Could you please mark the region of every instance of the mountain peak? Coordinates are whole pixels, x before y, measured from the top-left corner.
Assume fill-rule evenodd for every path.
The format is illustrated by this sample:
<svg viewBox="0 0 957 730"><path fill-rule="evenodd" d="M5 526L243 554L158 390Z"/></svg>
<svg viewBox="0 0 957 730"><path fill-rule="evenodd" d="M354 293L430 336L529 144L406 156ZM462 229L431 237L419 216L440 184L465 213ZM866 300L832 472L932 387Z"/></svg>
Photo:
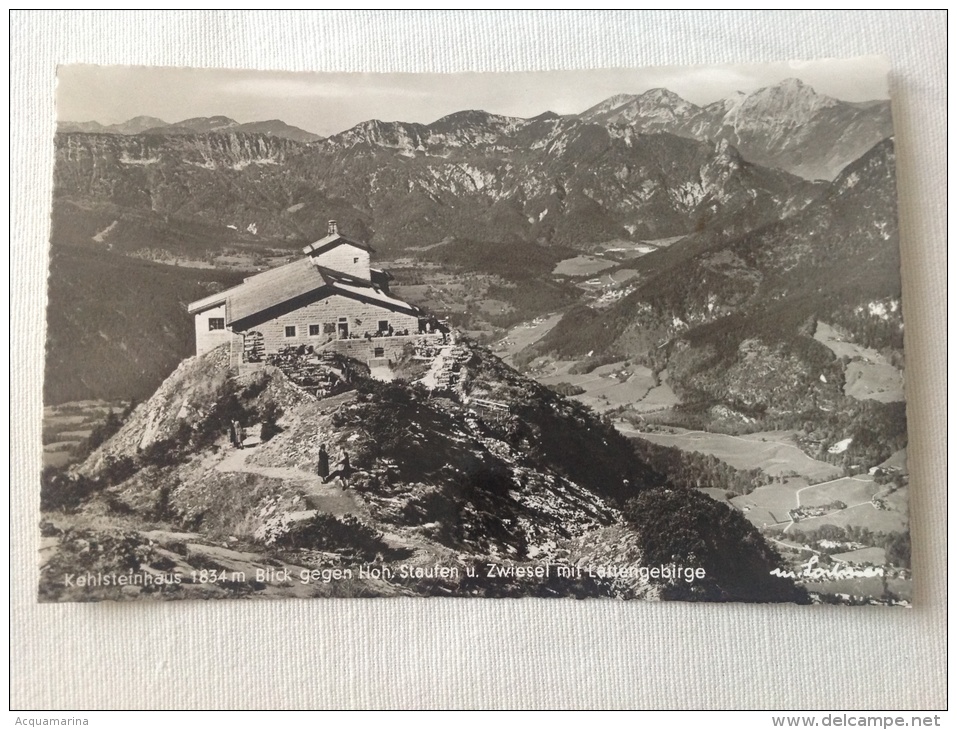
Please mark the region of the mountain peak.
<svg viewBox="0 0 957 730"><path fill-rule="evenodd" d="M110 483L128 523L122 552L144 562L154 554L126 547L131 544L167 551L171 541L154 533L156 520L190 527L190 547L167 559L184 578L177 592L136 598L289 596L288 586L252 578L278 549L292 565L313 565L317 552L349 571L335 587L317 579L295 596L361 595L582 596L650 599L684 597L698 600L807 601L807 593L770 572L781 562L743 517L695 490L657 487L662 479L608 421L515 371L487 350L459 337L432 357L428 373L440 373L446 358L464 366L432 397L427 376L414 382L401 378L385 383L374 380L365 364L329 352L322 362L308 364L311 375L333 385L336 396L308 393L299 384L305 359L238 375L230 372L227 346L184 361L71 476L47 481L43 497L51 510L80 492L83 509L101 510L102 495L80 491L89 479ZM682 559L702 572L693 589L669 579L624 572L659 564L644 553L677 554L689 539L718 556L682 555ZM243 573L221 587L187 579L212 553ZM612 572L608 577L543 575L541 565L558 562L595 564ZM89 566L76 556L94 540L113 546L91 526L82 545L65 541L54 546L57 561ZM92 600L89 590L71 591L46 570L40 593L49 600ZM448 566L439 577L399 573L410 556ZM466 565L522 566L521 580L462 571ZM343 455L336 471L320 477L316 472L326 450ZM229 447L236 428L249 429L241 452ZM506 420L478 403L494 403L513 411ZM129 597L110 585L95 598ZM380 575L364 575L357 569L374 562ZM678 522L684 526L679 539L670 539ZM668 520L665 532L655 531L658 520Z"/></svg>
<svg viewBox="0 0 957 730"><path fill-rule="evenodd" d="M167 126L168 122L156 117L140 115L128 120L120 124L112 125L108 128L111 132L121 134L131 135L140 133L148 129Z"/></svg>
<svg viewBox="0 0 957 730"><path fill-rule="evenodd" d="M639 96L632 97L627 103L616 108L602 119L607 123L620 124L638 124L650 131L664 126L680 124L699 112L699 108L668 89L655 87L644 92Z"/></svg>
<svg viewBox="0 0 957 730"><path fill-rule="evenodd" d="M183 120L173 124L163 124L140 130L140 133L148 134L179 135L205 134L216 133L240 125L235 120L221 115L207 117L196 117Z"/></svg>
<svg viewBox="0 0 957 730"><path fill-rule="evenodd" d="M667 103L675 105L690 105L690 103L674 92L662 87L657 87L643 92L638 98L649 101L656 101L660 103Z"/></svg>
<svg viewBox="0 0 957 730"><path fill-rule="evenodd" d="M765 116L778 116L786 115L796 120L808 119L821 109L835 106L840 103L836 99L817 93L814 88L795 78L789 78L773 86L762 88L749 95L742 103L739 108L743 109L747 108L750 113L759 112Z"/></svg>
<svg viewBox="0 0 957 730"><path fill-rule="evenodd" d="M608 98L597 104L589 108L580 114L578 118L588 122L595 121L607 114L635 100L639 96L632 94L618 94Z"/></svg>
<svg viewBox="0 0 957 730"><path fill-rule="evenodd" d="M448 134L460 135L464 132L471 133L477 132L484 135L511 131L523 124L527 120L492 113L478 109L473 109L456 112L442 117L427 126L430 133L443 135Z"/></svg>
<svg viewBox="0 0 957 730"><path fill-rule="evenodd" d="M229 126L237 125L239 123L228 117L221 115L213 115L215 116L189 118L176 123L178 125L196 125L203 124Z"/></svg>
<svg viewBox="0 0 957 730"><path fill-rule="evenodd" d="M327 142L334 147L349 148L360 146L368 148L383 148L394 149L406 156L413 156L421 149L424 138L428 136L427 128L420 124L400 122L387 122L377 119L365 120L345 131L328 138Z"/></svg>
<svg viewBox="0 0 957 730"><path fill-rule="evenodd" d="M159 118L145 115L138 115L126 121L125 124L130 125L135 123L140 124L149 123L154 126L161 124L166 124L168 123Z"/></svg>
<svg viewBox="0 0 957 730"><path fill-rule="evenodd" d="M432 127L437 125L452 124L473 124L477 123L481 124L505 118L480 109L469 109L456 112L443 116L428 126Z"/></svg>
<svg viewBox="0 0 957 730"><path fill-rule="evenodd" d="M244 123L231 127L231 131L249 133L253 133L282 138L305 143L318 141L324 139L321 135L312 133L291 125L279 119L273 119L264 121Z"/></svg>
<svg viewBox="0 0 957 730"><path fill-rule="evenodd" d="M797 77L791 77L780 81L777 87L798 89L805 88L812 88Z"/></svg>

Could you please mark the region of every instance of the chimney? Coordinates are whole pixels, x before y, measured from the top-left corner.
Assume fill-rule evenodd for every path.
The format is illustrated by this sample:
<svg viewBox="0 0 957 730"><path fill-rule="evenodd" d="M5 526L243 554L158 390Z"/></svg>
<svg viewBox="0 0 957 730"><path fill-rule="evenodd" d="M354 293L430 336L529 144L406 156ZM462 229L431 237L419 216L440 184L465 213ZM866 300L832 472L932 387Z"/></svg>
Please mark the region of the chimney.
<svg viewBox="0 0 957 730"><path fill-rule="evenodd" d="M334 220L328 220L328 226L327 235L337 235L338 231L337 222Z"/></svg>

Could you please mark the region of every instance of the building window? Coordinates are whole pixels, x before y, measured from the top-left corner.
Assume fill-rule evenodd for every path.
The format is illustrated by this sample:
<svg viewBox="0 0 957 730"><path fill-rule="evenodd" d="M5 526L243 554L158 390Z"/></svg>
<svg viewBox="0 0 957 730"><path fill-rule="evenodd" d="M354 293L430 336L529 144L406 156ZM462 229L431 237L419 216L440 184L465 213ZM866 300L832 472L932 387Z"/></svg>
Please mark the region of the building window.
<svg viewBox="0 0 957 730"><path fill-rule="evenodd" d="M360 263L359 262L359 258L358 257L354 257L353 263L356 264Z"/></svg>
<svg viewBox="0 0 957 730"><path fill-rule="evenodd" d="M287 338L296 337L296 326L285 326L285 335Z"/></svg>
<svg viewBox="0 0 957 730"><path fill-rule="evenodd" d="M320 336L320 324L309 324L309 336Z"/></svg>
<svg viewBox="0 0 957 730"><path fill-rule="evenodd" d="M389 324L387 320L378 320L378 331L383 332L387 331L389 327Z"/></svg>
<svg viewBox="0 0 957 730"><path fill-rule="evenodd" d="M220 330L225 330L225 322L224 318L209 318L209 331Z"/></svg>

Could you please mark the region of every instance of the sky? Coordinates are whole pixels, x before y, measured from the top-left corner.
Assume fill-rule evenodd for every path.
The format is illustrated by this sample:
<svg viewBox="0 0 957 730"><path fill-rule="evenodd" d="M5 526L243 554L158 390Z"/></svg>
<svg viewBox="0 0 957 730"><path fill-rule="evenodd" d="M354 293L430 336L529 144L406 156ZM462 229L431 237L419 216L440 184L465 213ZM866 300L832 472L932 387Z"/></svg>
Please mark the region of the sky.
<svg viewBox="0 0 957 730"><path fill-rule="evenodd" d="M480 109L509 116L532 117L549 110L561 114L578 113L619 92L635 94L657 87L665 87L699 106L724 98L738 91L749 92L797 77L823 94L852 102L888 98L887 76L890 64L882 57L864 57L855 59L745 65L552 71L515 73L401 74L294 73L270 71L124 66L67 65L58 67L57 114L58 121L97 121L107 125L143 115L157 117L171 123L193 117L223 115L242 123L275 119L327 137L368 119L428 123L448 114L467 109Z"/></svg>

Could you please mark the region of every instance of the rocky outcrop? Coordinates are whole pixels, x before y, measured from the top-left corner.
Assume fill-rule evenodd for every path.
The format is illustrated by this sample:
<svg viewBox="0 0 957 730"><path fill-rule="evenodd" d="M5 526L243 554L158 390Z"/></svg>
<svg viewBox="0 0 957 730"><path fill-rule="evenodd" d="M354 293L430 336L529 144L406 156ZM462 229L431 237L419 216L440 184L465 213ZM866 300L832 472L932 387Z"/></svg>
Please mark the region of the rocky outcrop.
<svg viewBox="0 0 957 730"><path fill-rule="evenodd" d="M352 378L354 390L326 398L310 396L273 367L239 378L230 376L224 351L216 350L184 362L148 401L137 407L119 431L72 474L88 493L68 515L53 509L45 526L53 547L43 575L96 563L104 570L157 571L180 576L178 581L121 590L97 585L96 598L277 595L277 579L264 577L289 567L295 574L341 570L335 586L319 578L307 590L301 582L295 595L481 595L658 598L669 584L652 577L643 561L642 534L623 516L630 499L658 487L659 477L639 461L622 436L588 410L520 375L486 350L465 340L456 345L454 385L375 381L357 371ZM269 441L248 440L245 450L231 447L228 435L232 422L260 434L254 420L271 421ZM45 600L72 600L92 594L54 580L41 583ZM333 456L328 478L316 474L320 446ZM766 600L793 600L792 592L766 594ZM210 569L225 578L208 580Z"/></svg>

